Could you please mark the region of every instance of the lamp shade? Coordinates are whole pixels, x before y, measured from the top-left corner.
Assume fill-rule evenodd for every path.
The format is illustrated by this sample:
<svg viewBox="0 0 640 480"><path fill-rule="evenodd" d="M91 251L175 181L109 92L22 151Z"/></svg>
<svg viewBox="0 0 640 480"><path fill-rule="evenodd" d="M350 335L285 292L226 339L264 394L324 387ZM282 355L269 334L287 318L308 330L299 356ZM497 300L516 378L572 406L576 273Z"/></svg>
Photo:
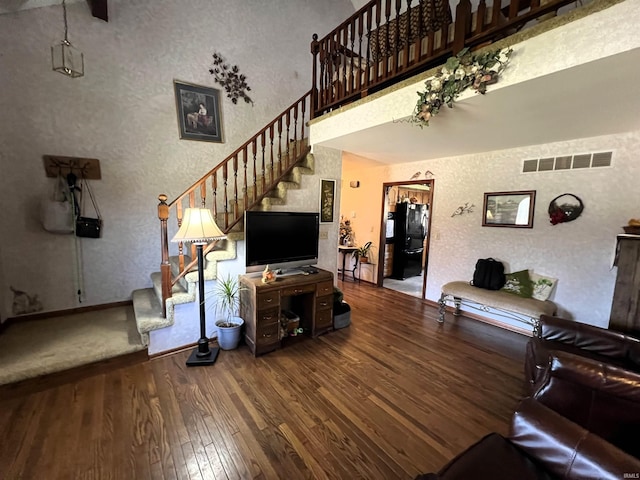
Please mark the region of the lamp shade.
<svg viewBox="0 0 640 480"><path fill-rule="evenodd" d="M180 228L172 240L172 242L199 243L207 243L211 241L225 239L226 235L222 232L215 222L210 210L205 208L186 208Z"/></svg>

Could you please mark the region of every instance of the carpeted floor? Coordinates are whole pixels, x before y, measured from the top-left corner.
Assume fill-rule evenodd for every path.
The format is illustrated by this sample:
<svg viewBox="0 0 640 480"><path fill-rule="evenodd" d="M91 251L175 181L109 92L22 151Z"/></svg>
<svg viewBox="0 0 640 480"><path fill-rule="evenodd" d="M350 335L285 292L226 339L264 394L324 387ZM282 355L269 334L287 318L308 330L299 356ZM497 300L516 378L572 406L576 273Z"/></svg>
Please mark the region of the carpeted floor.
<svg viewBox="0 0 640 480"><path fill-rule="evenodd" d="M146 349L142 344L137 330L132 306L121 306L107 309L37 320L28 320L18 321L8 326L0 336L0 385L35 377Z"/></svg>

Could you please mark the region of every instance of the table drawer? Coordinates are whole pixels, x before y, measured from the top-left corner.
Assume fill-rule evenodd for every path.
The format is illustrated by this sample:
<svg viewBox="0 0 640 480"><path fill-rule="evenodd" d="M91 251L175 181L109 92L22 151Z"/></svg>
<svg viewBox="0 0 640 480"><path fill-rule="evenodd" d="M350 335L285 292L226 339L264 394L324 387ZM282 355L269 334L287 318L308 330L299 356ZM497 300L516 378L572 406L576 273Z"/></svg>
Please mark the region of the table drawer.
<svg viewBox="0 0 640 480"><path fill-rule="evenodd" d="M257 327L258 329L265 325L273 323L278 323L280 318L280 310L278 306L263 310L257 312L256 318L257 322Z"/></svg>
<svg viewBox="0 0 640 480"><path fill-rule="evenodd" d="M255 343L256 343L256 346L270 344L279 342L279 333L280 325L277 321L274 323L269 323L259 324L257 327Z"/></svg>
<svg viewBox="0 0 640 480"><path fill-rule="evenodd" d="M333 299L333 295L327 295L329 296L324 296L316 298L316 310L318 311L330 309L332 308Z"/></svg>
<svg viewBox="0 0 640 480"><path fill-rule="evenodd" d="M316 331L332 327L333 323L333 313L331 309L329 310L324 310L316 312L316 323L315 327Z"/></svg>
<svg viewBox="0 0 640 480"><path fill-rule="evenodd" d="M321 282L317 284L316 296L319 297L327 295L333 295L334 289L333 283L330 279L329 281Z"/></svg>
<svg viewBox="0 0 640 480"><path fill-rule="evenodd" d="M282 296L294 296L306 293L312 293L316 291L316 284L308 284L306 285L301 285L284 288L282 291Z"/></svg>
<svg viewBox="0 0 640 480"><path fill-rule="evenodd" d="M258 311L273 307L279 307L280 296L278 291L273 291L265 293L261 294L258 294L256 300L256 308Z"/></svg>

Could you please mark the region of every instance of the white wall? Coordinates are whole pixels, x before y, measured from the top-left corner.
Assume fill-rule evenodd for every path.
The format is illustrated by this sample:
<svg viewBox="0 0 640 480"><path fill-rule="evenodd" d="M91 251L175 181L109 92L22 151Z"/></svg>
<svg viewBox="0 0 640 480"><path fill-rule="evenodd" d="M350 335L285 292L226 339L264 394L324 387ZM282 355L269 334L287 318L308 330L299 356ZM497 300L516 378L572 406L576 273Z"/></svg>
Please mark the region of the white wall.
<svg viewBox="0 0 640 480"><path fill-rule="evenodd" d="M50 46L64 36L60 5L0 15L0 40L4 46L0 55L0 160L3 207L0 211L0 252L4 275L0 275L0 306L6 316L10 305L9 285L39 296L46 312L78 306L74 268L74 244L72 236L58 236L42 231L38 218L38 204L51 187L53 180L45 177L42 154L99 158L103 177L92 185L104 218L103 238L81 240L85 299L83 305L101 304L129 299L133 290L150 286L149 273L159 270L160 248L157 195L164 192L172 199L228 155L311 87L311 59L309 49L312 33L325 34L354 12L349 0L247 2L199 0L180 2L169 0L109 0L109 23L91 17L86 2L68 4L69 38L85 55L85 77L72 80L50 70ZM247 76L255 106L221 102L225 144L179 140L173 84L174 79L217 88L208 70L213 51L220 51Z"/></svg>

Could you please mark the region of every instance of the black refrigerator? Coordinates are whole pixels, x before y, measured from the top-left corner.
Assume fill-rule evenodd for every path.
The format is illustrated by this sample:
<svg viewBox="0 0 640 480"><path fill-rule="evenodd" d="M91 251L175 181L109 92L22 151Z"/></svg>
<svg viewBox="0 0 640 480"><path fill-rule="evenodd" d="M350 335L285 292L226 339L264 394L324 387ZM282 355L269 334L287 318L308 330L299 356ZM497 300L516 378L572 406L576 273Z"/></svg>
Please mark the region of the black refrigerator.
<svg viewBox="0 0 640 480"><path fill-rule="evenodd" d="M409 277L421 275L424 249L424 243L427 232L429 210L427 204L397 203L396 211L392 213L393 227L393 237L388 239L393 243L393 261L391 278L403 280Z"/></svg>

